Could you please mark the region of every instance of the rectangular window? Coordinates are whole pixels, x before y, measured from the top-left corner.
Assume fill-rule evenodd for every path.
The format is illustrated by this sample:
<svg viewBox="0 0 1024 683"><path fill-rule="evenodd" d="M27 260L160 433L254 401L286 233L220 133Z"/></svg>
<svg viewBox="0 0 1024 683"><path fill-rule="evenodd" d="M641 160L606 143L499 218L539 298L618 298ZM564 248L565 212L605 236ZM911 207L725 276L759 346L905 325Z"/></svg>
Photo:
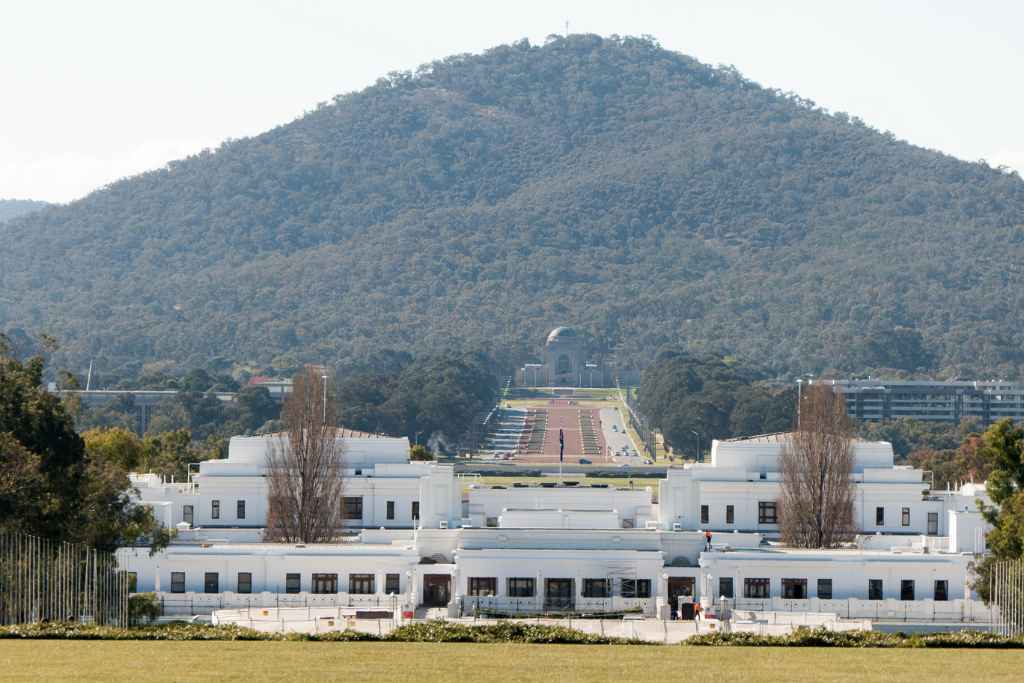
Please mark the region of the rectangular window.
<svg viewBox="0 0 1024 683"><path fill-rule="evenodd" d="M807 598L807 579L784 578L781 580L783 596L784 599L795 599L802 600Z"/></svg>
<svg viewBox="0 0 1024 683"><path fill-rule="evenodd" d="M413 520L419 520L420 516L420 510L419 501L413 501L411 505L411 516Z"/></svg>
<svg viewBox="0 0 1024 683"><path fill-rule="evenodd" d="M770 579L766 578L748 578L744 580L744 598L754 598L765 599L770 598Z"/></svg>
<svg viewBox="0 0 1024 683"><path fill-rule="evenodd" d="M622 579L620 585L620 593L622 598L649 598L651 595L651 581L648 579L641 579L637 580L629 579Z"/></svg>
<svg viewBox="0 0 1024 683"><path fill-rule="evenodd" d="M732 577L719 577L719 597L734 598L734 582Z"/></svg>
<svg viewBox="0 0 1024 683"><path fill-rule="evenodd" d="M883 581L880 579L869 579L868 584L868 600L883 600Z"/></svg>
<svg viewBox="0 0 1024 683"><path fill-rule="evenodd" d="M709 505L700 505L700 524L709 524Z"/></svg>
<svg viewBox="0 0 1024 683"><path fill-rule="evenodd" d="M194 505L183 505L183 521L191 527L194 523Z"/></svg>
<svg viewBox="0 0 1024 683"><path fill-rule="evenodd" d="M885 512L884 507L876 507L876 522L875 520L876 526L885 526Z"/></svg>
<svg viewBox="0 0 1024 683"><path fill-rule="evenodd" d="M583 581L583 589L582 596L588 598L605 598L610 596L610 588L608 579L595 579L585 578Z"/></svg>
<svg viewBox="0 0 1024 683"><path fill-rule="evenodd" d="M374 578L374 574L349 574L349 594L371 594L375 593Z"/></svg>
<svg viewBox="0 0 1024 683"><path fill-rule="evenodd" d="M734 524L734 505L726 505L726 524Z"/></svg>
<svg viewBox="0 0 1024 683"><path fill-rule="evenodd" d="M240 572L237 576L237 585L236 592L242 594L247 594L252 593L252 574L247 572Z"/></svg>
<svg viewBox="0 0 1024 683"><path fill-rule="evenodd" d="M338 575L331 573L314 573L312 576L312 593L317 594L336 594L338 591Z"/></svg>
<svg viewBox="0 0 1024 683"><path fill-rule="evenodd" d="M385 575L385 594L396 595L400 593L400 575L396 573L390 573Z"/></svg>
<svg viewBox="0 0 1024 683"><path fill-rule="evenodd" d="M817 597L820 599L831 600L833 595L832 588L832 579L817 579Z"/></svg>
<svg viewBox="0 0 1024 683"><path fill-rule="evenodd" d="M204 574L204 593L219 593L219 574L216 572L208 572Z"/></svg>
<svg viewBox="0 0 1024 683"><path fill-rule="evenodd" d="M901 510L901 526L905 527L909 527L911 523L910 518L911 511L909 507L903 507Z"/></svg>
<svg viewBox="0 0 1024 683"><path fill-rule="evenodd" d="M948 580L936 580L934 584L934 601L948 601Z"/></svg>
<svg viewBox="0 0 1024 683"><path fill-rule="evenodd" d="M128 592L133 593L137 592L137 572L128 572Z"/></svg>
<svg viewBox="0 0 1024 683"><path fill-rule="evenodd" d="M760 501L758 504L758 524L777 524L777 506L775 501Z"/></svg>
<svg viewBox="0 0 1024 683"><path fill-rule="evenodd" d="M343 497L343 511L344 519L349 520L362 520L363 516L363 497Z"/></svg>
<svg viewBox="0 0 1024 683"><path fill-rule="evenodd" d="M245 500L238 500L236 503L236 518L243 521L246 517L246 505Z"/></svg>
<svg viewBox="0 0 1024 683"><path fill-rule="evenodd" d="M293 594L301 593L301 576L297 573L288 573L286 576L286 593Z"/></svg>
<svg viewBox="0 0 1024 683"><path fill-rule="evenodd" d="M171 593L186 593L185 579L186 580L185 572L171 572Z"/></svg>
<svg viewBox="0 0 1024 683"><path fill-rule="evenodd" d="M469 577L468 582L469 589L467 593L471 596L493 596L497 594L497 579L494 577Z"/></svg>
<svg viewBox="0 0 1024 683"><path fill-rule="evenodd" d="M523 577L525 578L507 578L507 593L508 597L522 598L535 597L535 578Z"/></svg>
<svg viewBox="0 0 1024 683"><path fill-rule="evenodd" d="M386 520L395 520L395 501L386 501Z"/></svg>
<svg viewBox="0 0 1024 683"><path fill-rule="evenodd" d="M938 512L929 512L927 515L927 535L938 535Z"/></svg>
<svg viewBox="0 0 1024 683"><path fill-rule="evenodd" d="M211 519L216 520L220 518L220 500L211 500Z"/></svg>
<svg viewBox="0 0 1024 683"><path fill-rule="evenodd" d="M915 600L915 580L901 580L900 591L900 599L903 601L911 601Z"/></svg>

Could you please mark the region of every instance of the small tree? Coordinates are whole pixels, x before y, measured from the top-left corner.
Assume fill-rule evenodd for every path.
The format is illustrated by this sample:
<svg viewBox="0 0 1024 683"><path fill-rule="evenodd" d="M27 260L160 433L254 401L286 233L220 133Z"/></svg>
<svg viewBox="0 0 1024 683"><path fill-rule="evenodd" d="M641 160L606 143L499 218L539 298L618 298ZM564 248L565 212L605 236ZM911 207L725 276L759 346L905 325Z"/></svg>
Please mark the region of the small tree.
<svg viewBox="0 0 1024 683"><path fill-rule="evenodd" d="M781 535L784 542L796 547L813 548L832 547L853 536L853 519L854 487L851 477L854 462L853 449L853 425L846 412L846 406L841 394L824 385L811 385L803 394L798 412L798 425L783 448L781 456L782 484Z"/></svg>
<svg viewBox="0 0 1024 683"><path fill-rule="evenodd" d="M312 368L308 368L295 377L292 392L285 402L282 410L283 434L274 437L267 457L268 509L267 535L270 540L307 543L328 542L336 538L343 522L343 468L341 448L337 440L336 413L333 403L326 394L327 379Z"/></svg>

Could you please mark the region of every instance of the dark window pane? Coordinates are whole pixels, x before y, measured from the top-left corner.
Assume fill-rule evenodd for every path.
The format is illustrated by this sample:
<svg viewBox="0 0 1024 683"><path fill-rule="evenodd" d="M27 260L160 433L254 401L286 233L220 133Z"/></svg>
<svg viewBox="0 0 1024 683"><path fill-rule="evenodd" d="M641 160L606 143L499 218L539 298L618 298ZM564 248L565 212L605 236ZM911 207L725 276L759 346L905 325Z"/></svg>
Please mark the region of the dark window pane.
<svg viewBox="0 0 1024 683"><path fill-rule="evenodd" d="M397 595L401 592L400 587L400 575L392 573L393 574L386 574L385 579L385 593Z"/></svg>
<svg viewBox="0 0 1024 683"><path fill-rule="evenodd" d="M868 584L868 600L883 600L883 583L881 579L869 579Z"/></svg>
<svg viewBox="0 0 1024 683"><path fill-rule="evenodd" d="M252 577L251 573L238 573L237 578L237 592L247 594L252 592Z"/></svg>
<svg viewBox="0 0 1024 683"><path fill-rule="evenodd" d="M719 577L719 597L734 598L734 585L732 577Z"/></svg>
<svg viewBox="0 0 1024 683"><path fill-rule="evenodd" d="M535 579L524 577L522 578L509 578L507 581L507 593L508 597L526 598L535 596Z"/></svg>
<svg viewBox="0 0 1024 683"><path fill-rule="evenodd" d="M171 593L182 593L186 592L185 580L186 582L185 572L171 572Z"/></svg>
<svg viewBox="0 0 1024 683"><path fill-rule="evenodd" d="M470 577L468 583L469 588L468 592L470 596L493 596L497 594L497 581L496 577Z"/></svg>
<svg viewBox="0 0 1024 683"><path fill-rule="evenodd" d="M744 580L744 598L754 598L763 599L770 598L770 579L766 578L749 578Z"/></svg>
<svg viewBox="0 0 1024 683"><path fill-rule="evenodd" d="M900 599L904 601L913 601L915 598L915 584L914 580L901 580Z"/></svg>
<svg viewBox="0 0 1024 683"><path fill-rule="evenodd" d="M386 520L395 520L395 501L386 501Z"/></svg>
<svg viewBox="0 0 1024 683"><path fill-rule="evenodd" d="M726 505L726 524L734 524L734 505Z"/></svg>
<svg viewBox="0 0 1024 683"><path fill-rule="evenodd" d="M246 515L246 507L245 500L238 500L236 504L236 518L241 520L245 519Z"/></svg>
<svg viewBox="0 0 1024 683"><path fill-rule="evenodd" d="M374 579L374 575L370 574L349 574L349 593L354 594L371 594L375 593Z"/></svg>
<svg viewBox="0 0 1024 683"><path fill-rule="evenodd" d="M301 578L299 573L288 573L286 576L286 593L297 593L301 592Z"/></svg>
<svg viewBox="0 0 1024 683"><path fill-rule="evenodd" d="M583 579L583 597L594 598L605 598L610 596L610 588L608 579Z"/></svg>
<svg viewBox="0 0 1024 683"><path fill-rule="evenodd" d="M211 500L211 519L220 519L220 500Z"/></svg>
<svg viewBox="0 0 1024 683"><path fill-rule="evenodd" d="M219 593L219 574L215 572L207 572L204 576L204 593Z"/></svg>
<svg viewBox="0 0 1024 683"><path fill-rule="evenodd" d="M948 601L948 581L944 580L936 580L934 586L934 601Z"/></svg>
<svg viewBox="0 0 1024 683"><path fill-rule="evenodd" d="M832 579L818 579L817 584L817 597L820 599L832 599Z"/></svg>
<svg viewBox="0 0 1024 683"><path fill-rule="evenodd" d="M709 524L709 505L700 505L700 522L703 524Z"/></svg>

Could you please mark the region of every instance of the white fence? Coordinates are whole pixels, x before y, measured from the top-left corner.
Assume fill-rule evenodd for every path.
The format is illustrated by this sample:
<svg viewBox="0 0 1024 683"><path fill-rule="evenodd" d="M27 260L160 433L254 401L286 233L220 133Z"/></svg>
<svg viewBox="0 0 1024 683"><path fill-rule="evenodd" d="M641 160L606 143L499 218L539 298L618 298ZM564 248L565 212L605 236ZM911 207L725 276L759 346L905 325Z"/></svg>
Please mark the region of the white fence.
<svg viewBox="0 0 1024 683"><path fill-rule="evenodd" d="M403 623L417 623L423 620L377 619L359 619L342 609L312 608L270 609L217 610L213 614L213 623L238 625L263 632L316 634L348 629L380 636L386 635ZM564 627L591 634L669 644L678 643L694 635L712 633L721 629L723 625L715 621L669 621L652 619L562 619L539 618L520 621L536 624ZM734 620L730 625L731 632L749 632L761 635L785 635L796 629L800 624L770 623L765 619L752 620ZM831 620L823 620L819 625L834 631L857 630L871 630L870 620L840 621L831 616ZM503 623L496 619L461 618L447 620L456 623L479 626Z"/></svg>
<svg viewBox="0 0 1024 683"><path fill-rule="evenodd" d="M893 599L879 600L869 600L853 598L834 600L817 599L795 600L781 598L759 599L748 599L741 598L730 601L735 610L742 610L773 613L831 613L846 619L867 619L879 621L932 622L991 624L998 615L998 609L987 606L981 601L960 599L947 601L924 600L902 601Z"/></svg>
<svg viewBox="0 0 1024 683"><path fill-rule="evenodd" d="M356 594L345 593L329 594L296 593L292 594L267 592L246 594L228 592L216 593L175 593L161 592L156 594L160 602L163 614L168 616L189 615L207 615L222 609L277 608L354 608L392 611L405 608L408 595Z"/></svg>

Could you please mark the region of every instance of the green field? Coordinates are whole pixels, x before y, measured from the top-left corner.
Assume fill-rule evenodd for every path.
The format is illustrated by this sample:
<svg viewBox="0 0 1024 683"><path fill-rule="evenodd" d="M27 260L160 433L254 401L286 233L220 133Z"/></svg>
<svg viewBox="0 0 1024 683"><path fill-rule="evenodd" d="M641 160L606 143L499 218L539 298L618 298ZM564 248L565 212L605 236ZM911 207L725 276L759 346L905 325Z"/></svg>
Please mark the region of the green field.
<svg viewBox="0 0 1024 683"><path fill-rule="evenodd" d="M953 675L984 681L1020 680L1024 659L1023 652L993 650L761 648L705 648L674 646L613 646L484 644L260 642L25 641L0 641L0 680L217 680L464 681L575 681L772 680L803 681L946 680Z"/></svg>

